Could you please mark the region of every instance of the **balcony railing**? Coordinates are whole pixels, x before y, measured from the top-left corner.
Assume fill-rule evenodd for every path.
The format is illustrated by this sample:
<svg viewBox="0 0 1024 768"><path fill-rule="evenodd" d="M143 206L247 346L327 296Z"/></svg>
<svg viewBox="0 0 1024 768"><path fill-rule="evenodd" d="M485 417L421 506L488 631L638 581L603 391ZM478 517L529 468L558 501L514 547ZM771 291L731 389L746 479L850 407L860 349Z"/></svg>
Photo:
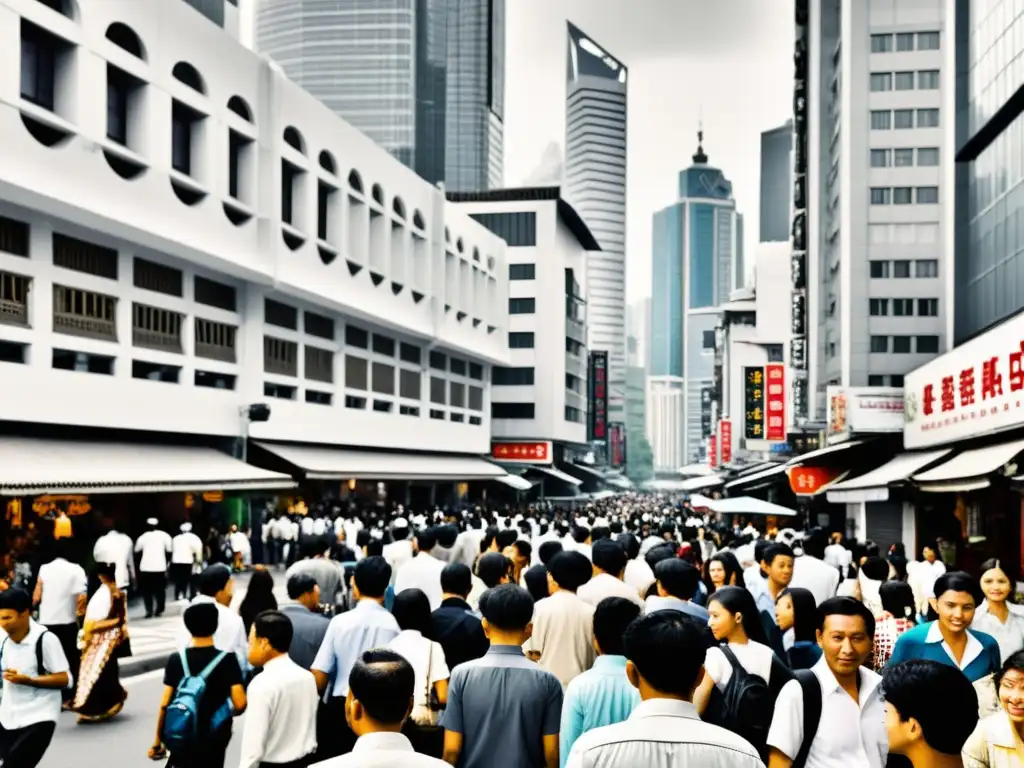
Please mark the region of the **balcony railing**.
<svg viewBox="0 0 1024 768"><path fill-rule="evenodd" d="M269 336L264 336L264 369L265 373L295 377L297 373L297 353L298 347L297 343L284 340Z"/></svg>
<svg viewBox="0 0 1024 768"><path fill-rule="evenodd" d="M195 318L194 323L195 327L194 338L195 345L194 354L198 357L229 363L235 363L237 359L236 354L236 342L237 328L232 325L199 318Z"/></svg>
<svg viewBox="0 0 1024 768"><path fill-rule="evenodd" d="M184 317L176 312L146 305L134 303L133 310L132 342L133 346L175 353L183 352L181 332Z"/></svg>
<svg viewBox="0 0 1024 768"><path fill-rule="evenodd" d="M586 344L586 324L580 321L567 318L565 328L566 336L574 340Z"/></svg>
<svg viewBox="0 0 1024 768"><path fill-rule="evenodd" d="M102 294L78 289L55 285L53 307L53 328L55 332L70 335L107 341L117 342L116 319L117 298Z"/></svg>
<svg viewBox="0 0 1024 768"><path fill-rule="evenodd" d="M28 327L28 294L31 284L31 279L27 277L4 272L0 272L0 323Z"/></svg>

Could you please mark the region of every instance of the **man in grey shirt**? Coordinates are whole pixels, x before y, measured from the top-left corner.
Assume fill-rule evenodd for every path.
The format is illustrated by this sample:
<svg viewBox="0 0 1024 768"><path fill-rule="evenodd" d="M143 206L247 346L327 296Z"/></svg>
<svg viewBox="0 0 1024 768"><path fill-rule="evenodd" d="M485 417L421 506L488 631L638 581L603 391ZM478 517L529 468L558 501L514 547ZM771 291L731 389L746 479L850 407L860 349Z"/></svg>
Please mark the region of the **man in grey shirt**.
<svg viewBox="0 0 1024 768"><path fill-rule="evenodd" d="M318 583L309 573L296 573L289 578L287 584L288 596L294 603L283 605L280 610L290 619L293 629L293 635L288 654L292 661L304 669L310 670L326 634L330 620L320 612L320 595Z"/></svg>
<svg viewBox="0 0 1024 768"><path fill-rule="evenodd" d="M695 567L686 561L676 558L672 558L659 561L654 568L658 594L647 598L644 609L648 614L663 610L674 610L679 611L701 622L707 622L709 614L706 609L692 602L692 598L698 589L699 573Z"/></svg>
<svg viewBox="0 0 1024 768"><path fill-rule="evenodd" d="M449 681L447 707L441 723L445 730L444 761L462 768L491 768L498 764L512 768L543 766L547 768L558 768L562 687L557 678L526 658L521 645L529 638L534 606L529 593L518 585L502 584L484 592L479 605L483 627L492 645L484 657L462 663L453 670Z"/></svg>
<svg viewBox="0 0 1024 768"><path fill-rule="evenodd" d="M344 571L340 565L329 558L331 540L324 536L312 536L303 540L301 547L302 559L292 565L286 572L286 577L290 579L294 575L302 573L311 575L316 581L319 587L321 601L333 607L337 602L338 594L344 583Z"/></svg>

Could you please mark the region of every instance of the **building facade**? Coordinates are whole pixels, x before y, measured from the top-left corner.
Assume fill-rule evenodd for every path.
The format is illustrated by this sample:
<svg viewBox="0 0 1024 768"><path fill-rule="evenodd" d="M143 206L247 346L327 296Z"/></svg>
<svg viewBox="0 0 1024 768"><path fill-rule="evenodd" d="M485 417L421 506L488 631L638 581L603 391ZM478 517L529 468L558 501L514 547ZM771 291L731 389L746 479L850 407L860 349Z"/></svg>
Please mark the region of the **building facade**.
<svg viewBox="0 0 1024 768"><path fill-rule="evenodd" d="M276 61L294 81L431 183L445 182L448 189L470 191L500 186L503 168L503 133L505 42L505 0L316 0L255 0L259 3L255 23L256 48Z"/></svg>
<svg viewBox="0 0 1024 768"><path fill-rule="evenodd" d="M447 203L442 192L412 172L260 57L178 0L159 0L159 13L130 0L95 3L25 3L0 0L0 37L9 72L23 66L20 84L11 77L0 83L0 363L5 381L0 421L204 437L238 436L240 410L255 402L271 405L271 419L250 425L250 437L264 441L478 455L490 450L490 367L508 364L508 283L504 241Z"/></svg>
<svg viewBox="0 0 1024 768"><path fill-rule="evenodd" d="M793 123L791 119L781 126L761 133L760 204L759 242L781 242L790 240L791 210L793 174Z"/></svg>
<svg viewBox="0 0 1024 768"><path fill-rule="evenodd" d="M242 24L242 19L238 0L182 0L215 24L221 27L235 38L240 40Z"/></svg>
<svg viewBox="0 0 1024 768"><path fill-rule="evenodd" d="M608 353L609 407L611 421L621 421L625 396L626 352L625 291L627 100L627 68L571 23L568 27L568 48L565 161L566 193L568 199L585 220L602 248L588 259L586 294L588 298L588 347Z"/></svg>
<svg viewBox="0 0 1024 768"><path fill-rule="evenodd" d="M509 366L493 368L491 398L492 432L494 443L552 442L552 459L560 463L566 451L587 452L587 379L588 351L586 347L587 306L584 291L588 254L599 247L580 215L562 197L558 186L448 195L455 207L507 242Z"/></svg>
<svg viewBox="0 0 1024 768"><path fill-rule="evenodd" d="M679 174L677 202L654 214L652 240L652 273L650 367L648 381L647 427L656 469L667 470L702 460L711 427L711 407L714 378L715 329L718 322L717 307L727 302L732 291L744 285L742 217L736 210L732 186L721 171L708 165L708 157L699 145L693 165Z"/></svg>
<svg viewBox="0 0 1024 768"><path fill-rule="evenodd" d="M813 0L809 3L808 68L808 173L806 330L810 339L807 361L811 418L824 419L827 386L902 386L904 375L950 347L953 311L953 190L952 167L955 83L951 52L954 41L946 0L872 0L860 3Z"/></svg>

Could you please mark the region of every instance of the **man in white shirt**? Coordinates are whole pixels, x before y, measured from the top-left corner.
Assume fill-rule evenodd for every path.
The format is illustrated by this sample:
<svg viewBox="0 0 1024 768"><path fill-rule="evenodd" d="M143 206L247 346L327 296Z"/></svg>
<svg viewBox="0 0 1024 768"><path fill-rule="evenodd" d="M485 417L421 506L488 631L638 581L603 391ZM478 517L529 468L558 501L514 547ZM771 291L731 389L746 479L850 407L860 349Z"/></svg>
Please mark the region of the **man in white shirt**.
<svg viewBox="0 0 1024 768"><path fill-rule="evenodd" d="M99 538L94 546L93 559L98 563L106 563L115 565L115 578L119 590L127 593L135 581L134 544L131 537L118 531L116 527L112 527L107 533Z"/></svg>
<svg viewBox="0 0 1024 768"><path fill-rule="evenodd" d="M67 540L55 540L54 545L55 558L40 568L32 603L39 606L39 622L57 638L72 669L77 671L80 658L80 653L77 646L78 636L78 617L85 612L87 592L87 577L83 567L70 561ZM65 702L73 699L73 688L68 688L62 692Z"/></svg>
<svg viewBox="0 0 1024 768"><path fill-rule="evenodd" d="M431 553L436 545L436 529L428 528L417 531L414 542L415 556L401 566L394 584L394 591L396 595L407 589L420 589L428 597L432 611L439 609L443 598L443 592L440 581L441 573L444 569L445 563L435 558Z"/></svg>
<svg viewBox="0 0 1024 768"><path fill-rule="evenodd" d="M817 635L823 656L812 669L814 679L805 684L821 686L813 695L821 697L821 714L816 732L810 735L804 731L805 690L800 680L789 681L780 691L767 740L770 751L769 768L788 768L803 757L807 768L885 768L888 752L884 703L879 686L881 676L863 666L872 653L875 622L871 612L859 601L846 597L836 597L823 602L819 607L824 625Z"/></svg>
<svg viewBox="0 0 1024 768"><path fill-rule="evenodd" d="M623 578L627 563L626 551L621 544L610 539L602 539L592 544L593 575L589 582L579 587L577 594L580 599L596 608L600 601L608 597L621 597L629 600L643 609L644 603L637 590L624 583Z"/></svg>
<svg viewBox="0 0 1024 768"><path fill-rule="evenodd" d="M652 568L640 554L640 541L635 535L626 533L616 539L622 544L627 555L628 561L623 576L623 582L636 591L640 599L644 598L648 590L656 581Z"/></svg>
<svg viewBox="0 0 1024 768"><path fill-rule="evenodd" d="M314 764L311 768L449 768L448 762L415 752L411 742L401 731L409 712L415 684L415 673L409 662L396 652L384 649L373 649L361 653L349 676L349 691L345 705L345 719L358 738L350 754Z"/></svg>
<svg viewBox="0 0 1024 768"><path fill-rule="evenodd" d="M146 618L158 617L163 614L165 607L167 583L168 557L172 551L172 540L169 534L159 529L157 518L150 518L146 521L149 529L137 539L134 552L142 554L139 564L139 581L146 611Z"/></svg>
<svg viewBox="0 0 1024 768"><path fill-rule="evenodd" d="M230 608L234 594L234 584L230 568L222 564L208 566L198 577L198 588L200 593L191 603L211 603L216 605L218 613L218 623L214 636L214 645L218 650L235 654L243 673L249 668L248 659L248 644L243 622L240 616ZM187 648L193 637L183 622L177 638L177 648L182 649Z"/></svg>
<svg viewBox="0 0 1024 768"><path fill-rule="evenodd" d="M810 591L819 605L836 594L840 581L838 569L827 564L824 559L826 546L825 534L820 531L814 531L803 541L803 555L794 559L793 574L789 587L800 587Z"/></svg>
<svg viewBox="0 0 1024 768"><path fill-rule="evenodd" d="M192 524L187 522L180 525L180 533L172 539L171 573L174 584L175 600L191 599L195 597L195 588L192 577L197 567L201 567L203 560L203 542L192 530Z"/></svg>
<svg viewBox="0 0 1024 768"><path fill-rule="evenodd" d="M62 703L61 691L71 686L73 677L57 637L30 618L31 596L22 589L9 589L0 593L0 662L3 680L3 692L0 698L0 763L11 768L36 768L41 762L52 740L60 714Z"/></svg>
<svg viewBox="0 0 1024 768"><path fill-rule="evenodd" d="M832 543L826 547L823 559L828 565L835 567L844 571L843 575L845 576L845 569L849 567L852 562L852 554L842 543L842 534L838 533L833 533L831 539Z"/></svg>
<svg viewBox="0 0 1024 768"><path fill-rule="evenodd" d="M249 638L249 660L254 667L262 668L262 673L254 677L247 691L247 705L242 738L240 768L258 768L269 765L280 766L303 765L316 749L316 719L319 702L315 680L310 672L295 664L287 655L293 636L293 627L288 617L276 610L260 614L254 621Z"/></svg>

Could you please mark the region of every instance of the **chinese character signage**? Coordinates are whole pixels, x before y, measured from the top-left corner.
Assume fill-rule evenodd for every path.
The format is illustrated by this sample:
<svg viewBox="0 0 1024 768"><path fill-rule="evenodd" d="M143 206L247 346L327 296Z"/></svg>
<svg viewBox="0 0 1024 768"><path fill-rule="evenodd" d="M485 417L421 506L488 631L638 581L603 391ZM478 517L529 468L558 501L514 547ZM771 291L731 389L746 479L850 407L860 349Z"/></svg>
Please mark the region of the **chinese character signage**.
<svg viewBox="0 0 1024 768"><path fill-rule="evenodd" d="M809 327L807 300L807 254L810 247L810 234L808 230L808 193L809 189L808 136L809 29L810 0L795 0L795 41L794 60L792 189L791 250L791 335L789 364L792 377L793 407L797 420L808 419L807 376L808 363L807 348ZM770 411L765 429L769 440L782 440L786 439L785 397L781 400L783 411L781 424L771 425L773 415Z"/></svg>
<svg viewBox="0 0 1024 768"><path fill-rule="evenodd" d="M604 351L593 351L589 357L590 365L589 376L590 384L588 409L589 413L589 441L594 442L607 442L608 436L607 409L608 405L607 374L608 353Z"/></svg>
<svg viewBox="0 0 1024 768"><path fill-rule="evenodd" d="M744 436L748 439L765 439L765 367L744 367Z"/></svg>
<svg viewBox="0 0 1024 768"><path fill-rule="evenodd" d="M765 439L774 442L785 441L787 432L786 425L786 411L785 364L770 364L765 367Z"/></svg>
<svg viewBox="0 0 1024 768"><path fill-rule="evenodd" d="M723 465L729 464L732 459L732 449L731 420L723 419L719 423L719 427L718 432L719 436L721 459Z"/></svg>
<svg viewBox="0 0 1024 768"><path fill-rule="evenodd" d="M1010 429L1024 425L1024 315L1018 315L906 375L904 385L904 444L907 449L925 448Z"/></svg>
<svg viewBox="0 0 1024 768"><path fill-rule="evenodd" d="M713 386L706 386L701 389L701 438L705 439L711 435L713 431L712 418L712 406L714 394L714 390Z"/></svg>
<svg viewBox="0 0 1024 768"><path fill-rule="evenodd" d="M842 471L824 467L801 467L792 468L788 470L788 477L791 489L795 495L814 496L818 494L839 477Z"/></svg>
<svg viewBox="0 0 1024 768"><path fill-rule="evenodd" d="M708 464L712 469L718 466L716 435L711 435L708 439Z"/></svg>
<svg viewBox="0 0 1024 768"><path fill-rule="evenodd" d="M610 440L609 457L611 467L622 467L626 462L626 453L625 449L626 439L626 434L625 425L620 422L613 422L608 425L608 432Z"/></svg>
<svg viewBox="0 0 1024 768"><path fill-rule="evenodd" d="M532 441L530 442L496 442L492 444L491 456L494 460L507 463L519 463L552 464L552 441Z"/></svg>
<svg viewBox="0 0 1024 768"><path fill-rule="evenodd" d="M874 433L898 433L903 430L904 416L904 390L900 388L868 387L833 387L827 387L828 420L827 431L827 441L829 445L847 441L853 434Z"/></svg>

